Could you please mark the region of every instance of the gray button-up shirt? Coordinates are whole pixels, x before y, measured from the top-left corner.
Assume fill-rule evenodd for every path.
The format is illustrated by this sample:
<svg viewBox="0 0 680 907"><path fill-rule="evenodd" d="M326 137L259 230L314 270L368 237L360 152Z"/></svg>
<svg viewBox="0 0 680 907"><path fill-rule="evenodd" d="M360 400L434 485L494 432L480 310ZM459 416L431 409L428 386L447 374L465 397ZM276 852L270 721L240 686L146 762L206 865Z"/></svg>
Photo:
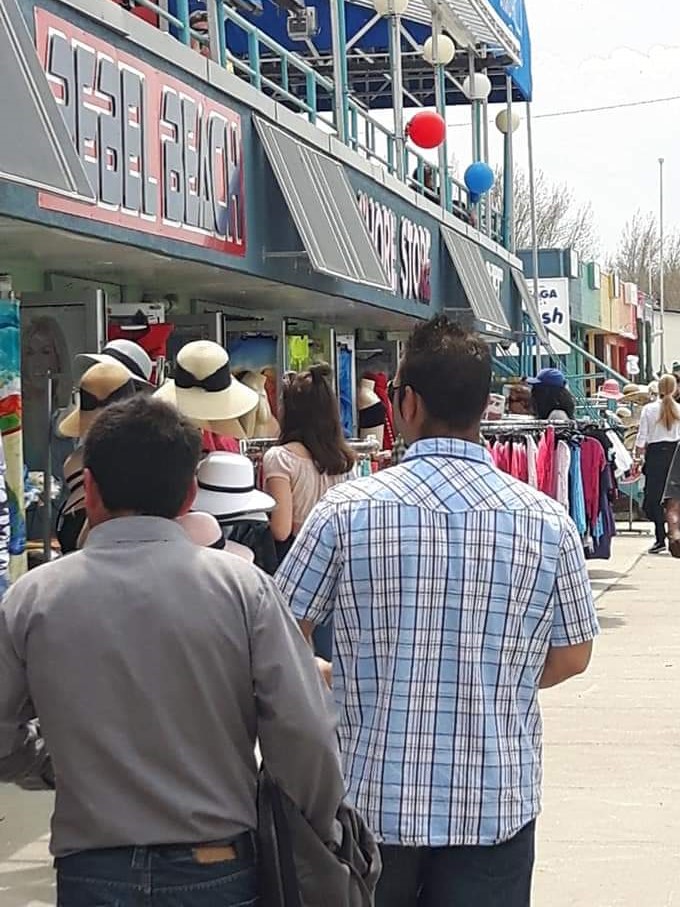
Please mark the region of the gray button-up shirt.
<svg viewBox="0 0 680 907"><path fill-rule="evenodd" d="M257 738L270 771L326 840L332 840L334 814L344 791L336 745L334 713L310 650L272 581L257 569L226 553L195 546L175 522L148 517L117 518L93 529L84 550L30 572L11 588L0 611L0 781L19 780L29 772L36 755L22 727L37 716L53 762L57 788L52 847L55 855L114 846L204 842L227 838L256 827L256 765L253 748Z"/></svg>

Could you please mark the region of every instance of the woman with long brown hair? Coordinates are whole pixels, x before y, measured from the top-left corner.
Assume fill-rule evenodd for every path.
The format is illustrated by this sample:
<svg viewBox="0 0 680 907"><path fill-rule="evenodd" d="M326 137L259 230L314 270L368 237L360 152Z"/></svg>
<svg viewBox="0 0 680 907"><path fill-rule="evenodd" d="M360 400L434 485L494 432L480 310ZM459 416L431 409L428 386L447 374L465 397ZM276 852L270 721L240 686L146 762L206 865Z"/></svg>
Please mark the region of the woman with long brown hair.
<svg viewBox="0 0 680 907"><path fill-rule="evenodd" d="M284 545L292 540L313 508L330 487L351 477L355 461L355 455L343 437L337 401L330 382L331 370L327 365L318 364L306 371L288 376L283 380L281 430L278 444L264 455L263 470L266 491L278 502L271 518L271 528L277 542Z"/></svg>
<svg viewBox="0 0 680 907"><path fill-rule="evenodd" d="M644 509L647 516L655 525L656 541L649 553L658 554L666 550L667 535L663 501L666 483L670 469L680 438L680 408L674 398L677 391L677 380L671 375L664 375L659 382L659 398L643 408L640 419L640 426L636 442L636 456L639 462L644 456L645 494Z"/></svg>
<svg viewBox="0 0 680 907"><path fill-rule="evenodd" d="M283 380L280 443L266 452L263 462L264 488L276 501L276 507L271 515L271 527L281 559L285 555L308 515L329 488L354 476L355 456L343 435L337 400L330 382L331 371L328 365L318 364L306 371L286 376ZM315 653L330 662L332 654L332 626L316 627L313 638Z"/></svg>

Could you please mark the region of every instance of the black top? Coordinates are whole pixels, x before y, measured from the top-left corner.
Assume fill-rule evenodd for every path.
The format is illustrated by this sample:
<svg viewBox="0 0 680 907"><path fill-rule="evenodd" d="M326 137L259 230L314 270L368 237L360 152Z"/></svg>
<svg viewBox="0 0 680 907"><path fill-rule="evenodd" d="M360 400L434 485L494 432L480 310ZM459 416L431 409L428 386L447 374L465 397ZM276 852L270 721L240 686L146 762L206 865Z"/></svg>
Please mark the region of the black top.
<svg viewBox="0 0 680 907"><path fill-rule="evenodd" d="M384 426L386 419L386 412L384 404L379 401L367 408L359 410L359 428L362 430Z"/></svg>

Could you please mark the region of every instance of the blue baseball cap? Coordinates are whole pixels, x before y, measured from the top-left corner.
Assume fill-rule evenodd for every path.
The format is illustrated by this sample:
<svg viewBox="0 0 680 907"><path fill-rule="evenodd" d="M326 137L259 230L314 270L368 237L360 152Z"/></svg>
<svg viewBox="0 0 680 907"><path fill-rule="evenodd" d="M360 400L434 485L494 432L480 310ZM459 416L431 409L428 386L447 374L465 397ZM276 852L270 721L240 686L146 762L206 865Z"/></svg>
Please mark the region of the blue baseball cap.
<svg viewBox="0 0 680 907"><path fill-rule="evenodd" d="M567 380L565 376L559 369L551 368L546 368L541 370L535 378L528 378L526 382L530 385L539 385L560 388L564 388L567 384Z"/></svg>

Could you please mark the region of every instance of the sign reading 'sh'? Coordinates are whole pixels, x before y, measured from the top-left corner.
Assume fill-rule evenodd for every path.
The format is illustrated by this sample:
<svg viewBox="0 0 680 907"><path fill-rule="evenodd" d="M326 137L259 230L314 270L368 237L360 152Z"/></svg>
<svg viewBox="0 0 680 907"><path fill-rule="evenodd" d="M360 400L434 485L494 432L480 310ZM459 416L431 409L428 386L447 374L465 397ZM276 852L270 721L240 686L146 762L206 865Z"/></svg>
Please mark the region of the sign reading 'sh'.
<svg viewBox="0 0 680 907"><path fill-rule="evenodd" d="M37 51L97 199L96 207L42 193L39 202L41 207L200 245L239 256L245 255L246 239L241 120L238 114L178 81L42 9L35 8Z"/></svg>

